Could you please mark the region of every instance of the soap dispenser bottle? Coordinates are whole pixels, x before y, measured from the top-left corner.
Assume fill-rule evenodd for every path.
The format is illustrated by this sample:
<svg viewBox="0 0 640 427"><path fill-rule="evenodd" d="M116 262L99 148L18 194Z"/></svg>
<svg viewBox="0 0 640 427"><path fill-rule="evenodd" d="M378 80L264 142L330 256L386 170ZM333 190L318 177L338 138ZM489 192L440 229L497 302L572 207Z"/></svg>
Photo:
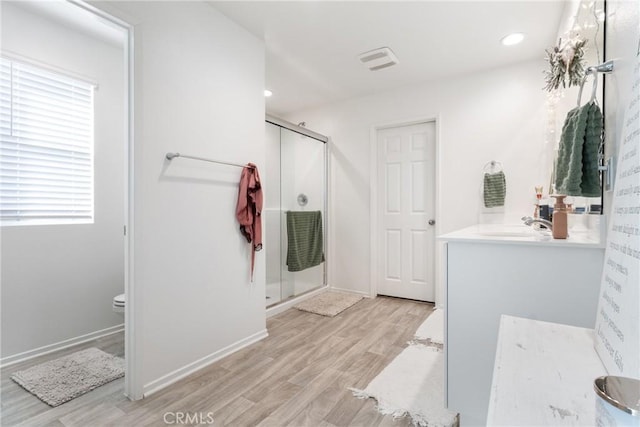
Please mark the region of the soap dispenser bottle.
<svg viewBox="0 0 640 427"><path fill-rule="evenodd" d="M552 221L552 234L554 239L566 239L568 236L567 211L567 206L564 202L565 195L552 195L556 200L554 206Z"/></svg>

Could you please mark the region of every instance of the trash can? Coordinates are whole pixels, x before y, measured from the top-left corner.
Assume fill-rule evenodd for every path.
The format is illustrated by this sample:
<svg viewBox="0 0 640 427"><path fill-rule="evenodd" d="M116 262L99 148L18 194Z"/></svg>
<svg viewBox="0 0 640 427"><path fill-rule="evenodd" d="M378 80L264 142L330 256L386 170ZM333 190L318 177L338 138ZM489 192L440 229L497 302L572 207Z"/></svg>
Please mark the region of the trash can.
<svg viewBox="0 0 640 427"><path fill-rule="evenodd" d="M594 383L594 387L596 394L596 425L604 427L615 426L625 426L640 427L640 380L630 378L615 376L603 376L595 379Z"/></svg>

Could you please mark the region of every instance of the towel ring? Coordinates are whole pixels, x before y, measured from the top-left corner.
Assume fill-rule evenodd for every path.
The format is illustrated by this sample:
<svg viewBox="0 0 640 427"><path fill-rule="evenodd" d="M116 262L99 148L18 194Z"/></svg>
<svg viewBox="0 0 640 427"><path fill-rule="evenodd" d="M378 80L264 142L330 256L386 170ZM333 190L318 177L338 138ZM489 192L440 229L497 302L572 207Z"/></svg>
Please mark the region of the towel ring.
<svg viewBox="0 0 640 427"><path fill-rule="evenodd" d="M612 73L614 70L614 61L610 60L606 62L598 65L586 67L585 75L580 85L577 103L578 108L580 106L581 98L584 85L588 76L592 75L594 79L592 88L592 92L590 102L597 102L596 96L597 84L598 75Z"/></svg>
<svg viewBox="0 0 640 427"><path fill-rule="evenodd" d="M483 171L487 171L487 168L489 165L491 173L503 170L503 167L501 162L493 160L492 160L488 162L483 166ZM499 169L495 170L498 165Z"/></svg>
<svg viewBox="0 0 640 427"><path fill-rule="evenodd" d="M593 76L592 90L591 97L589 102L597 102L596 98L598 78L598 73L592 72L588 72L585 76L580 85L577 102L577 107L579 107L581 103L582 94L584 86L589 75Z"/></svg>

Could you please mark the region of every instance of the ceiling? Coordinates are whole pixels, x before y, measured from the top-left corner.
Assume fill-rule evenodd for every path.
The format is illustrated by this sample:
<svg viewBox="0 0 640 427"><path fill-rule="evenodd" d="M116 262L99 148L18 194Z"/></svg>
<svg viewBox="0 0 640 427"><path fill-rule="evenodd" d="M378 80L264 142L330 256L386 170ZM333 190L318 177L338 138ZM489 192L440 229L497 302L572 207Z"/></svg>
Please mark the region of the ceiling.
<svg viewBox="0 0 640 427"><path fill-rule="evenodd" d="M274 95L266 100L267 113L278 116L339 101L458 74L464 74L543 57L545 48L554 45L564 8L572 5L569 0L476 1L360 1L354 0L332 1L224 1L208 0L209 4L264 41L266 46L266 86ZM15 4L37 13L43 13L65 24L115 45L123 46L123 31L66 1L15 2ZM399 65L370 72L358 59L358 54L381 47L390 47L399 59ZM501 46L500 39L511 32L523 32L527 36L521 44L509 47Z"/></svg>
<svg viewBox="0 0 640 427"><path fill-rule="evenodd" d="M274 94L266 99L267 113L280 116L296 111L457 74L464 74L543 57L545 49L555 44L555 39L566 2L562 0L500 1L448 1L208 1L212 6L266 42L266 85ZM370 72L358 59L359 54L380 47L390 47L399 59L399 65ZM507 47L501 45L500 38L512 32L526 33L526 39L519 45Z"/></svg>

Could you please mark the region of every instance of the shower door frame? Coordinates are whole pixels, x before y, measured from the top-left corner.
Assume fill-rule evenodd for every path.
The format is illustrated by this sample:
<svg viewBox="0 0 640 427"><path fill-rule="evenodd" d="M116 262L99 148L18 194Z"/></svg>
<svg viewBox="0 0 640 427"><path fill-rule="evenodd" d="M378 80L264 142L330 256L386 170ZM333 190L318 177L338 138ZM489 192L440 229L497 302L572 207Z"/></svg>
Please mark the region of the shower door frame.
<svg viewBox="0 0 640 427"><path fill-rule="evenodd" d="M329 257L328 252L328 239L330 223L328 216L328 211L329 205L328 201L329 175L329 157L330 139L326 136L279 118L267 114L265 117L265 122L291 131L316 140L324 144L324 181L323 220L324 224L323 237L323 248L325 259L323 263L323 277L322 284L317 288L311 290L299 295L294 295L286 300L278 302L270 306L266 307L267 311L267 318L285 310L302 300L309 298L316 294L325 290L328 285L328 270L327 266Z"/></svg>

